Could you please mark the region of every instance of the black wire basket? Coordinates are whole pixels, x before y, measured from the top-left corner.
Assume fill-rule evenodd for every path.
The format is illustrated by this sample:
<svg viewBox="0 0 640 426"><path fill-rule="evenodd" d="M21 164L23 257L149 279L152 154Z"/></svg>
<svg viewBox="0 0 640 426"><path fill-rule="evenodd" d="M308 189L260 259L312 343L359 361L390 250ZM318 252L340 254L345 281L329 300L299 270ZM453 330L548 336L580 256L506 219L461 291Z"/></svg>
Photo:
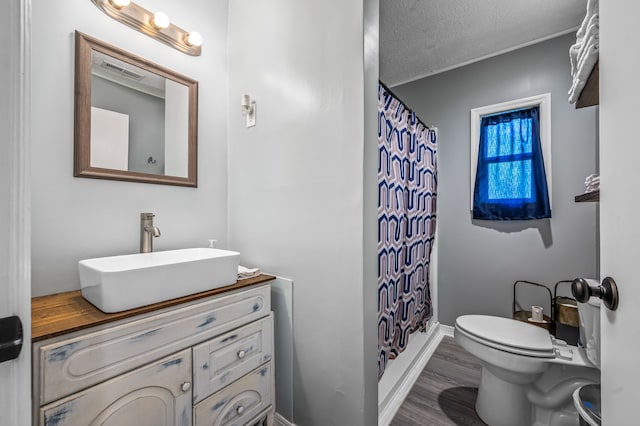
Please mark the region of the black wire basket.
<svg viewBox="0 0 640 426"><path fill-rule="evenodd" d="M541 284L523 280L519 280L514 283L513 290L513 296L512 315L513 319L521 321L543 328L552 333L553 318L543 314L543 321L533 321L532 316L532 312L529 310L517 310L518 306L516 295L516 291L519 284L535 286L545 290L548 292L549 302L549 312L553 315L551 290L547 287Z"/></svg>

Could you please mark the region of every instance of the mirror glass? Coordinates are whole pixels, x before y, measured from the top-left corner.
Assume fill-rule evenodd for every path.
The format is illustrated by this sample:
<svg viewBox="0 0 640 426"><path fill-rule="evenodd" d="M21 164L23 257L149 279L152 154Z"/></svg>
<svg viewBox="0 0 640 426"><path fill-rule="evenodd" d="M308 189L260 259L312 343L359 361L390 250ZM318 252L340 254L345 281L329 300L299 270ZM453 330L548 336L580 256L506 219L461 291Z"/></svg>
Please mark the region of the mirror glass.
<svg viewBox="0 0 640 426"><path fill-rule="evenodd" d="M189 78L76 31L75 165L74 176L189 186L197 186L197 82Z"/></svg>

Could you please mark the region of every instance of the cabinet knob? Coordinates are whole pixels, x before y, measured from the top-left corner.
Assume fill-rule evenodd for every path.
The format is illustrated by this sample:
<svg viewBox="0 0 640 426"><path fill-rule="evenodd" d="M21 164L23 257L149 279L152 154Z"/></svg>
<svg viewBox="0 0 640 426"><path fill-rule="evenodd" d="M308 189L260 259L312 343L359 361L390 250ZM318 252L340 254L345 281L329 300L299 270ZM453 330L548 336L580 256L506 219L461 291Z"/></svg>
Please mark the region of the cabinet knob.
<svg viewBox="0 0 640 426"><path fill-rule="evenodd" d="M242 415L243 411L244 413L245 407L241 405L240 405L236 408L236 411L238 415Z"/></svg>
<svg viewBox="0 0 640 426"><path fill-rule="evenodd" d="M244 350L241 350L237 352L237 355L239 359L243 359L245 357L246 353Z"/></svg>
<svg viewBox="0 0 640 426"><path fill-rule="evenodd" d="M185 392L189 391L191 388L191 383L189 382L183 382L181 386L182 391Z"/></svg>

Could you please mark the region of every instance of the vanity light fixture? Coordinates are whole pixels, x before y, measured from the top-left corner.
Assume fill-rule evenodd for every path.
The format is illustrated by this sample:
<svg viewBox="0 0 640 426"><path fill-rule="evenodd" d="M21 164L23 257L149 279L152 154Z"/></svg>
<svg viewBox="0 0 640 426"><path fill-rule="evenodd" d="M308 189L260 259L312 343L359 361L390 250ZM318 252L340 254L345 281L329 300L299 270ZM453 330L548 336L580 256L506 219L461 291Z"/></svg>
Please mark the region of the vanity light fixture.
<svg viewBox="0 0 640 426"><path fill-rule="evenodd" d="M184 53L194 56L201 56L202 35L194 31L189 32L173 24L165 13L161 12L152 12L129 0L91 0L98 8L111 17Z"/></svg>
<svg viewBox="0 0 640 426"><path fill-rule="evenodd" d="M251 100L249 95L242 95L241 102L241 114L246 116L246 127L252 127L256 125L256 102Z"/></svg>

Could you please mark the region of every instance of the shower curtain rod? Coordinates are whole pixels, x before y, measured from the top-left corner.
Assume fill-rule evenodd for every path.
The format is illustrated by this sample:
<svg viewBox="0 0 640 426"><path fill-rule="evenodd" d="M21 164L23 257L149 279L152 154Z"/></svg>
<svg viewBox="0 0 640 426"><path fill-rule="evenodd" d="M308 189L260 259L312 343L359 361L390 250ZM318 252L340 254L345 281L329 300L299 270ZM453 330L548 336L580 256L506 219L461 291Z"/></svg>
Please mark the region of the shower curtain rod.
<svg viewBox="0 0 640 426"><path fill-rule="evenodd" d="M392 91L385 83L380 80L379 79L379 84L389 93L394 97L400 101L405 108L409 113L414 113L419 123L431 130L433 130L437 132L437 127L435 126L430 126L426 124L421 120L416 112L412 109L407 106L405 102Z"/></svg>

